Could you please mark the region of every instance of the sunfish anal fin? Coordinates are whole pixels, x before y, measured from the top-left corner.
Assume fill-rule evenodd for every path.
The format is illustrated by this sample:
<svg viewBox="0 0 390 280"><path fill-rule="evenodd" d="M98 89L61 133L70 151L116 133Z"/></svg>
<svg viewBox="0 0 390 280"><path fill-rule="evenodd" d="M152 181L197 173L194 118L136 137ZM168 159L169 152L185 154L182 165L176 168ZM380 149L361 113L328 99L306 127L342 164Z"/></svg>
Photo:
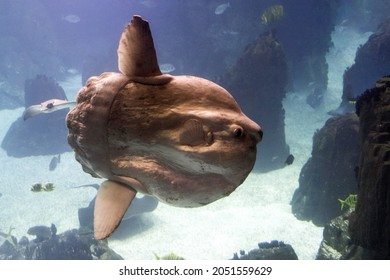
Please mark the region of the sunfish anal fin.
<svg viewBox="0 0 390 280"><path fill-rule="evenodd" d="M118 67L121 73L129 77L132 81L148 85L162 85L172 81L172 75L162 74L159 67L153 40L148 22L144 20L139 16L135 15L123 32L120 39L117 54L118 52Z"/></svg>
<svg viewBox="0 0 390 280"><path fill-rule="evenodd" d="M114 230L118 227L127 209L136 195L136 191L123 184L109 180L102 183L97 193L94 212L94 239L99 240L104 239L110 236Z"/></svg>

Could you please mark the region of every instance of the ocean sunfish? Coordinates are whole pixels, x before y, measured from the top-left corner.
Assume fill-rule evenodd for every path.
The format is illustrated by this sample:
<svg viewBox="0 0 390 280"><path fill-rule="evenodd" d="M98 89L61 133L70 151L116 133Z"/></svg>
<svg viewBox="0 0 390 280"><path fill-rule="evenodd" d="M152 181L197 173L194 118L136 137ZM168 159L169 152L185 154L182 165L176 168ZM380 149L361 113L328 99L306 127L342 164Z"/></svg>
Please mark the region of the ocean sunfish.
<svg viewBox="0 0 390 280"><path fill-rule="evenodd" d="M118 66L121 73L104 73L97 77L91 77L78 93L76 107L67 114L68 140L84 170L93 176L107 178L101 185L97 194L94 215L94 235L96 239L103 239L109 236L119 224L137 192L153 196L162 202L179 207L196 207L208 204L230 194L243 182L254 166L256 155L256 146L263 136L260 126L243 114L233 97L223 88L208 80L192 76L173 76L161 73L159 67L149 24L139 16L135 16L122 34L118 49Z"/></svg>
<svg viewBox="0 0 390 280"><path fill-rule="evenodd" d="M106 239L118 226L132 202L137 192L155 197L160 201L177 207L200 207L227 196L243 183L255 164L257 144L261 141L263 133L260 126L246 116L230 93L220 86L203 78L191 76L175 76L162 73L159 67L149 24L139 16L134 16L121 35L118 48L118 66L120 73L108 72L89 78L85 86L80 89L77 95L77 105L67 114L68 142L75 152L76 159L82 166L84 171L95 177L106 178L99 188L94 209L94 239ZM65 103L52 106L68 106L73 104Z"/></svg>

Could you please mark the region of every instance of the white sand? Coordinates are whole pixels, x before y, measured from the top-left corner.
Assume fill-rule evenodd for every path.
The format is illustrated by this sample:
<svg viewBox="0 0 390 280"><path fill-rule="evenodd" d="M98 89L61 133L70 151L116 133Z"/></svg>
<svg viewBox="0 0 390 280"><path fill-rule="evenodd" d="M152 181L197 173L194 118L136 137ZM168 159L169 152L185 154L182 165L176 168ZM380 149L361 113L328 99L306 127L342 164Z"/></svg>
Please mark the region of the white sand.
<svg viewBox="0 0 390 280"><path fill-rule="evenodd" d="M359 35L350 30L338 28L334 35L335 46L327 58L330 65L329 82L329 91L323 108L315 110L305 103L306 93L290 93L284 103L286 114L286 138L296 162L290 166L263 174L251 173L244 184L228 197L202 208L186 209L171 207L161 203L153 213L144 214L122 224L114 235L109 240L109 246L126 259L154 259L153 252L160 256L173 252L188 259L229 259L242 248L247 251L257 247L257 243L275 240L280 240L292 245L300 259L314 259L322 239L323 228L314 226L311 222L297 220L291 212L290 201L294 191L297 187L300 170L310 156L313 132L322 127L328 117L326 112L337 107L340 101L342 85L342 74L346 66L352 64L357 46L365 42L368 34ZM1 169L0 180L0 230L6 232L10 227L14 228L12 233L19 238L26 234L29 226L56 224L59 233L79 226L77 212L78 208L86 207L97 192L92 188L72 188L76 186L102 182L81 171L81 167L75 160L72 152L62 154L61 161L56 170L49 171L50 156L19 158L8 157L2 148L0 154ZM22 109L0 111L0 140L4 137L9 127L22 113ZM47 193L34 193L29 190L34 182L53 182L57 186L55 191ZM80 77L74 77L62 84L69 97L73 97L80 86ZM261 154L261 143L259 149Z"/></svg>

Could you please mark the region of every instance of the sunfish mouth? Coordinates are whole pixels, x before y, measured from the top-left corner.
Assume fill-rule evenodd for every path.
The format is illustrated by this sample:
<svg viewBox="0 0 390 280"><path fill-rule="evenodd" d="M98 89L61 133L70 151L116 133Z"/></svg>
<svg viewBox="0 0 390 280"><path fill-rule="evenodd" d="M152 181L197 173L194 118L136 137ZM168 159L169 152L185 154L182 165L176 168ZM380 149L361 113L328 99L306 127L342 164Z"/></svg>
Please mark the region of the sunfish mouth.
<svg viewBox="0 0 390 280"><path fill-rule="evenodd" d="M252 128L249 133L254 140L254 144L255 146L260 142L262 141L263 137L263 131L260 126L255 123L254 124Z"/></svg>

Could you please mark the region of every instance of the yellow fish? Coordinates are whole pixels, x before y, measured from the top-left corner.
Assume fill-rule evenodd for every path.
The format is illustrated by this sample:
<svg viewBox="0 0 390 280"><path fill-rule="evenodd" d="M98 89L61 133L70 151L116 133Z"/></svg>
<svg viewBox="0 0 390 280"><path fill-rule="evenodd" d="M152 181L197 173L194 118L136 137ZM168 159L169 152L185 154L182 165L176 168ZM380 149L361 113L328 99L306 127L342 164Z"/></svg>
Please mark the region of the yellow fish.
<svg viewBox="0 0 390 280"><path fill-rule="evenodd" d="M280 20L283 16L284 12L284 9L282 5L275 5L267 7L261 16L261 21L263 25L270 25L275 23Z"/></svg>
<svg viewBox="0 0 390 280"><path fill-rule="evenodd" d="M43 187L41 183L34 183L31 188L30 190L33 192L39 192L43 191Z"/></svg>

